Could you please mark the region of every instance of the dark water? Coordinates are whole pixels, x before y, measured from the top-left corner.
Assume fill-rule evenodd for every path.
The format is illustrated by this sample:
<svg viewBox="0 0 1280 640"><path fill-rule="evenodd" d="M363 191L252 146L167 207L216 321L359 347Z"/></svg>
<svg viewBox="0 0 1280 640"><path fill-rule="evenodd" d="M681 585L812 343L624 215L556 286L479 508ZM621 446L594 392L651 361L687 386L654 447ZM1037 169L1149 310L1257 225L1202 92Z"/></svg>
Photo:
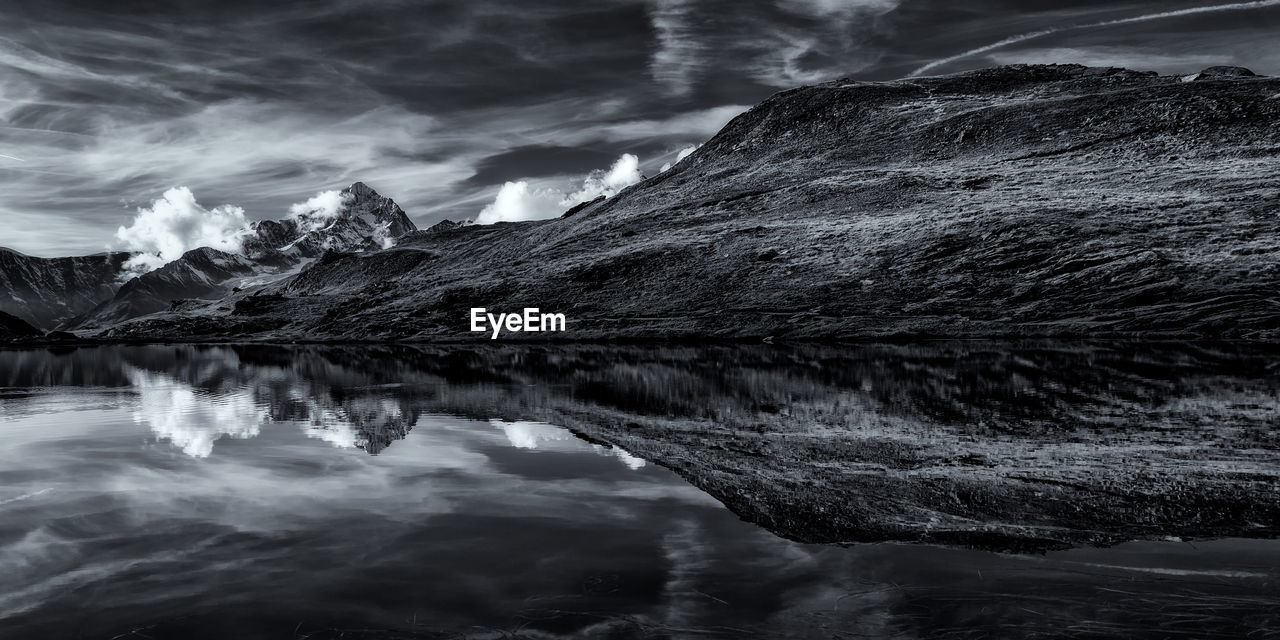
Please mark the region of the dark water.
<svg viewBox="0 0 1280 640"><path fill-rule="evenodd" d="M538 417L562 415L626 421L661 415L725 423L735 415L781 415L823 402L873 401L880 413L951 423L980 420L1024 427L1118 416L1115 406L1174 406L1183 420L1212 416L1217 426L1255 433L1248 448L1272 465L1276 392L1273 354L1199 349L1145 352L1088 349L1015 351L866 348L852 351L634 350L453 350L155 346L0 353L0 638L234 638L885 637L1280 637L1280 544L1271 539L1149 540L1036 554L1005 554L965 548L892 543L841 546L796 543L742 519L671 471L623 449L592 443Z"/></svg>

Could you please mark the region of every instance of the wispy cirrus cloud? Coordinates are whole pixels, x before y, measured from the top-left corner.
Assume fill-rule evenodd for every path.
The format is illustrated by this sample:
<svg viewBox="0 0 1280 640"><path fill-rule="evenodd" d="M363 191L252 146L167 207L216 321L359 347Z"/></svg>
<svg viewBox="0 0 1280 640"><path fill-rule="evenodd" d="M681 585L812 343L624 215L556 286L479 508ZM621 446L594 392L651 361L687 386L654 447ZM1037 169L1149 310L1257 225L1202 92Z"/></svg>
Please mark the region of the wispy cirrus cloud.
<svg viewBox="0 0 1280 640"><path fill-rule="evenodd" d="M897 8L901 0L777 0L771 3L737 4L732 6L715 2L694 3L688 0L655 0L649 10L656 41L649 68L655 80L675 96L688 96L697 86L699 79L728 68L763 86L786 87L823 81L856 72L877 60L881 52L876 49L878 35L888 28L879 18Z"/></svg>
<svg viewBox="0 0 1280 640"><path fill-rule="evenodd" d="M694 26L695 10L692 0L655 0L650 10L650 17L656 37L655 48L649 69L655 80L675 95L686 95L691 91L704 64L702 57L705 46L699 39L699 30Z"/></svg>
<svg viewBox="0 0 1280 640"><path fill-rule="evenodd" d="M1130 25L1181 17L1228 12L1256 10L1280 6L1280 0L1254 0L1256 1L1206 5L1170 10L1165 10L1120 18L1115 18L1079 24L1056 25L1033 31L1021 33L950 56L933 61L912 71L910 76L920 76L935 70L965 59L1064 32Z"/></svg>

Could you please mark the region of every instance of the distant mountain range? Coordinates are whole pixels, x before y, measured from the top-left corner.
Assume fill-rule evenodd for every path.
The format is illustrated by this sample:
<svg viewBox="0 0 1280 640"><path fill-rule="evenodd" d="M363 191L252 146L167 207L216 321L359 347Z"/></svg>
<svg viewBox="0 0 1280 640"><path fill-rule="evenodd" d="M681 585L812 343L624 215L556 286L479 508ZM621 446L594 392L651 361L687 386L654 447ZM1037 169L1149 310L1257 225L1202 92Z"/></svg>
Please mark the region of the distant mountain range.
<svg viewBox="0 0 1280 640"><path fill-rule="evenodd" d="M123 264L132 254L121 252L74 258L35 258L0 248L0 294L8 294L7 300L0 300L0 309L34 326L45 329L111 325L156 312L181 308L189 299L213 301L242 287L252 287L295 275L305 265L329 252L375 251L394 244L395 240L417 229L399 206L359 181L341 192L342 208L335 215L295 216L285 219L254 222L242 243L242 251L234 254L202 246L156 269L129 280Z"/></svg>
<svg viewBox="0 0 1280 640"><path fill-rule="evenodd" d="M49 329L85 313L113 295L119 287L122 264L131 256L126 252L118 252L79 257L43 258L29 256L0 246L0 312L5 312L36 326Z"/></svg>
<svg viewBox="0 0 1280 640"><path fill-rule="evenodd" d="M400 207L364 184L357 182L341 192L345 206L331 218L311 219L299 217L253 223L251 233L244 238L242 253L233 254L205 247L191 250L178 259L124 283L113 297L68 324L73 329L104 327L164 310L179 311L190 306L189 302L217 300L240 289L251 289L294 276L304 267L327 252L363 252L380 250L406 234L416 231L416 227Z"/></svg>
<svg viewBox="0 0 1280 640"><path fill-rule="evenodd" d="M591 202L553 220L483 226L444 224L419 232L395 203L356 183L347 211L328 228L305 230L286 221L258 223L241 256L202 248L111 291L112 269L79 257L71 278L56 279L51 265L30 273L32 260L5 259L1 293L0 309L47 329L58 324L85 337L136 340L408 340L469 339L468 308L512 311L530 307L567 314L568 332L524 335L570 339L701 339L1050 336L1280 337L1280 172L1280 80L1225 67L1183 77L1067 65L1016 65L944 77L882 82L839 81L781 92L737 118L681 163L610 198ZM109 265L122 257L94 258Z"/></svg>

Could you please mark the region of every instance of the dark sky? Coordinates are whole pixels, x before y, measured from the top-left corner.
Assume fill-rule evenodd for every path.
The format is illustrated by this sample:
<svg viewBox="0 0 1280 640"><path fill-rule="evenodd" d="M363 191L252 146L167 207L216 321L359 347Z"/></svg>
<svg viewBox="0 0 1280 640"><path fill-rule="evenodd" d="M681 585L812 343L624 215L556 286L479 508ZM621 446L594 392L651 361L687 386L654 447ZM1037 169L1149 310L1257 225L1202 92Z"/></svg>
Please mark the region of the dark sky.
<svg viewBox="0 0 1280 640"><path fill-rule="evenodd" d="M442 218L474 218L507 181L526 180L533 189L573 190L589 171L606 168L623 153L635 154L650 176L681 149L704 141L735 114L782 88L840 78L891 79L917 72L936 74L1013 62L1072 62L1189 73L1214 64L1237 64L1280 76L1280 0L1257 2L974 0L576 1L248 0L5 0L0 7L0 244L37 255L87 253L106 249L116 228L171 187L187 186L205 208L232 203L253 219L283 218L291 204L360 179L401 203L421 227Z"/></svg>

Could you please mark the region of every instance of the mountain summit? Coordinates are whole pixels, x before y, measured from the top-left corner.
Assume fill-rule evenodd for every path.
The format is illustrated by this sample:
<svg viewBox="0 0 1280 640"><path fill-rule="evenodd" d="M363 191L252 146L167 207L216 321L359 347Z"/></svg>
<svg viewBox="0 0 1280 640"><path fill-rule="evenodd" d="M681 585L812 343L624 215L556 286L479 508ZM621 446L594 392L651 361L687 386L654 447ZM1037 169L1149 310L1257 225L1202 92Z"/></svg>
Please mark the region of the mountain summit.
<svg viewBox="0 0 1280 640"><path fill-rule="evenodd" d="M214 300L243 287L258 286L294 275L308 263L329 252L340 253L374 251L392 247L399 238L416 231L415 225L394 201L379 194L362 182L358 181L315 209L298 208L286 219L253 222L251 232L243 239L241 252L235 254L204 247L191 250L178 259L126 282L113 297L67 324L72 328L101 326L168 309L176 309L205 300Z"/></svg>
<svg viewBox="0 0 1280 640"><path fill-rule="evenodd" d="M267 264L292 264L303 258L315 258L327 251L358 251L388 248L399 238L416 230L416 226L393 200L382 196L362 182L357 182L338 193L334 210L299 210L291 218L253 223L253 233L243 240L243 253L251 259Z"/></svg>

